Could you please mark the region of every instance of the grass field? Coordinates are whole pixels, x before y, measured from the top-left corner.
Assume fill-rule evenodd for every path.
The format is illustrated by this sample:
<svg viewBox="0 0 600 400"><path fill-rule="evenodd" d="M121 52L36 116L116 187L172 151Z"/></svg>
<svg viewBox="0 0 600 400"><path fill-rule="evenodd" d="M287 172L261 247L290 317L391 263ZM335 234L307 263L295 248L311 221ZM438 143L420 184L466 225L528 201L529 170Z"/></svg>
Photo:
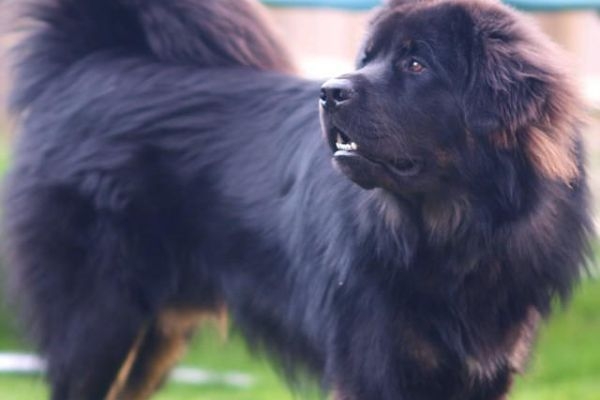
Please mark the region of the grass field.
<svg viewBox="0 0 600 400"><path fill-rule="evenodd" d="M578 289L572 302L566 310L559 310L549 324L543 330L529 372L517 382L512 400L600 400L600 280L590 280L584 282ZM241 389L218 384L198 386L186 384L170 383L157 395L156 400L273 400L314 399L318 397L307 394L291 395L277 375L264 359L252 357L239 337L233 336L225 343L213 329L208 329L198 336L182 364L218 372L243 372L252 376L254 383L248 388ZM0 375L0 400L42 400L48 395L41 376ZM4 308L0 310L0 351L28 351L27 347L15 329L10 311ZM8 160L6 148L0 141L0 171L4 170ZM596 252L600 260L600 252L598 248Z"/></svg>

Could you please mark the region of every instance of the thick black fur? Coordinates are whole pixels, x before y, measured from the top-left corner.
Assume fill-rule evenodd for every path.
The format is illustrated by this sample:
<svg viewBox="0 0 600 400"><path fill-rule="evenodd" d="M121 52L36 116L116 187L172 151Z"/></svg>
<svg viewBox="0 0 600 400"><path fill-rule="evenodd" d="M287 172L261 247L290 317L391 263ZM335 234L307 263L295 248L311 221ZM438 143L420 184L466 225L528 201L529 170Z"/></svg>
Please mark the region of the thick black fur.
<svg viewBox="0 0 600 400"><path fill-rule="evenodd" d="M322 117L326 140L322 138L318 104L320 84L293 77L283 51L245 2L214 0L39 0L28 7L33 26L20 48L12 106L21 128L4 201L5 246L9 254L9 271L28 329L47 362L53 400L98 400L104 398L140 330L166 309L215 310L225 304L235 323L251 341L273 350L286 365L304 365L320 377L324 388L341 400L500 399L509 388L516 348L523 343L537 314L546 315L555 296L566 297L580 272L590 224L580 142L564 77L543 59L537 65L496 54L493 59L483 35L512 47L537 38L521 34L518 16L493 2L394 2L380 10L357 72L347 76L359 98L348 110L324 111ZM556 175L529 146L527 128L555 115L569 132L554 132L549 143L567 134L572 150L559 155L576 170ZM350 180L331 166L332 131L341 130L378 162L338 159L334 162ZM423 164L420 173L407 179L391 174L387 157L405 157ZM414 77L405 59L397 60L399 45L407 55L415 51L427 70ZM507 133L502 146L490 136L499 131Z"/></svg>

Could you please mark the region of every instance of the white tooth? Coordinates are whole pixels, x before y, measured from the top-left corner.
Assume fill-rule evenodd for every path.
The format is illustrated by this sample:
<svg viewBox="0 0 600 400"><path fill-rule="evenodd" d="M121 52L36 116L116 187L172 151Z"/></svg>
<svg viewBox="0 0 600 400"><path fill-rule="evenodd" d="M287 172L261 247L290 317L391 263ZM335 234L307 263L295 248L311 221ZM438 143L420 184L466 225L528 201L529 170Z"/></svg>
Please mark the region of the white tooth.
<svg viewBox="0 0 600 400"><path fill-rule="evenodd" d="M336 139L336 142L339 143L343 143L343 141L341 136L338 132Z"/></svg>
<svg viewBox="0 0 600 400"><path fill-rule="evenodd" d="M338 150L342 150L342 144L340 143L336 143L336 147Z"/></svg>
<svg viewBox="0 0 600 400"><path fill-rule="evenodd" d="M357 144L355 142L351 142L350 146L352 150L357 150L358 148Z"/></svg>

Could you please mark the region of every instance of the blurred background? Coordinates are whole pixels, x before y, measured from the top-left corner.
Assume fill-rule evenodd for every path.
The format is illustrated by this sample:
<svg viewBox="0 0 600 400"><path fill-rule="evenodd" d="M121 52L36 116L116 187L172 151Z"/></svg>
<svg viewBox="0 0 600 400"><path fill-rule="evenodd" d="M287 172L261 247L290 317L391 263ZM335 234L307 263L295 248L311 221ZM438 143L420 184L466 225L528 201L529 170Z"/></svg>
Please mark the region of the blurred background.
<svg viewBox="0 0 600 400"><path fill-rule="evenodd" d="M517 382L513 400L600 400L600 284L599 280L600 245L594 243L595 254L590 274L576 291L574 299L565 311L558 306L556 316L543 329L528 374ZM343 73L350 69L372 8L378 0L264 0L275 28L287 44L302 73L309 77L320 79ZM240 338L234 333L224 341L213 328L208 327L196 338L188 355L157 398L161 400L284 400L293 399L276 373L263 358L251 356ZM591 183L596 205L600 204L600 79L600 0L508 0L511 4L531 14L547 33L568 51L572 67L588 105L589 124L584 134L588 144ZM29 400L46 398L46 390L39 371L44 363L28 354L29 349L15 328L14 316L6 306L0 308L0 400ZM10 117L0 105L0 179L10 162L11 122ZM16 35L3 32L0 36L0 104L5 97L10 83L5 52L16 40ZM0 0L0 33L14 21L10 0ZM295 397L307 400L317 398L309 387Z"/></svg>

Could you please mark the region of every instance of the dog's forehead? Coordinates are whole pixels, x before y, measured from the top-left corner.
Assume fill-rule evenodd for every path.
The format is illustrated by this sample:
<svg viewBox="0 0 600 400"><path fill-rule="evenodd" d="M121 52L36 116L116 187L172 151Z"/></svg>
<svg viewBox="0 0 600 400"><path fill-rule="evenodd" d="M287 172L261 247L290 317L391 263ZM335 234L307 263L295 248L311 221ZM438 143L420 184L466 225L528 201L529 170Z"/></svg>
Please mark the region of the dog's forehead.
<svg viewBox="0 0 600 400"><path fill-rule="evenodd" d="M469 10L465 4L457 3L437 3L429 4L425 3L424 5L394 8L383 11L373 22L370 38L365 45L368 50L369 47L388 54L401 54L409 50L419 55L436 59L441 65L445 65L445 69L454 70L459 59L467 58L475 35L474 23Z"/></svg>

